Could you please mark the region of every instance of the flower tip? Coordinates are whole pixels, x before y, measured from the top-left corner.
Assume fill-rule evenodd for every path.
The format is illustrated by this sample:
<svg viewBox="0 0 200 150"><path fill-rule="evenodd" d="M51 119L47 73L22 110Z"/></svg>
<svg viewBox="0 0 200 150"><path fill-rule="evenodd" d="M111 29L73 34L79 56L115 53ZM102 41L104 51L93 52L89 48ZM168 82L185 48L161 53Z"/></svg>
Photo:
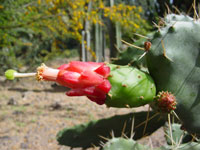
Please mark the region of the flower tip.
<svg viewBox="0 0 200 150"><path fill-rule="evenodd" d="M15 76L14 75L15 72L18 72L12 69L8 69L5 73L5 75L6 79L10 80L14 80Z"/></svg>

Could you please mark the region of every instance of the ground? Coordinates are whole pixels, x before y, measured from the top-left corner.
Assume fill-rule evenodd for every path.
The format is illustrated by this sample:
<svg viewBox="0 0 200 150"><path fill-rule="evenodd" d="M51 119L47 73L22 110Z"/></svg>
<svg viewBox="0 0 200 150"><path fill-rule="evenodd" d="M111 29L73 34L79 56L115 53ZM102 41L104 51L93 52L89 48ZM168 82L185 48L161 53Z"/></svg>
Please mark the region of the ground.
<svg viewBox="0 0 200 150"><path fill-rule="evenodd" d="M71 127L78 124L87 122L91 120L103 118L115 115L116 114L125 114L134 110L132 109L126 109L108 108L104 105L100 106L90 101L84 97L67 97L65 94L66 89L62 87L57 86L50 82L38 82L31 78L25 79L21 79L17 81L8 81L1 77L0 84L0 150L67 150L71 147L63 146L59 145L56 140L56 135L58 132L60 130L67 127ZM150 137L144 138L139 142L146 144L152 144L154 147L162 145L164 142L164 134L161 128L155 134ZM57 62L51 62L47 64L55 68L57 63ZM136 109L138 111L146 109L146 107L141 107ZM64 62L60 61L59 62L61 64ZM92 149L98 149L96 148L89 148ZM75 148L78 150L79 148Z"/></svg>

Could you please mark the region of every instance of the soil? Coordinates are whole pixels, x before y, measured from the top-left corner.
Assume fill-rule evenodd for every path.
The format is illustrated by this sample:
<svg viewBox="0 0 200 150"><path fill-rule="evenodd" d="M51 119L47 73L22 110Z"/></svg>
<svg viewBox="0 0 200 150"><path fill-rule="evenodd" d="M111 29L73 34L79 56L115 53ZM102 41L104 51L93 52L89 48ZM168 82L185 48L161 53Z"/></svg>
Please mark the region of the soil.
<svg viewBox="0 0 200 150"><path fill-rule="evenodd" d="M145 109L148 107L142 107L135 109L130 109L122 108L124 109L110 108L109 109L104 105L100 106L90 101L85 97L67 97L65 94L66 89L62 87L56 85L51 82L38 82L31 78L23 79L12 81L7 81L2 77L0 81L0 150L69 150L71 147L63 146L59 145L56 140L56 135L61 129L83 123L93 120L112 116L118 114L126 114L133 111L140 111ZM162 129L160 129L149 137L146 137L140 140L140 143L152 145L156 147L164 144L164 134ZM47 66L57 67L57 64L61 64L65 61L60 61L49 62ZM75 150L82 149L80 148L75 148ZM97 148L89 148L92 149L99 149Z"/></svg>

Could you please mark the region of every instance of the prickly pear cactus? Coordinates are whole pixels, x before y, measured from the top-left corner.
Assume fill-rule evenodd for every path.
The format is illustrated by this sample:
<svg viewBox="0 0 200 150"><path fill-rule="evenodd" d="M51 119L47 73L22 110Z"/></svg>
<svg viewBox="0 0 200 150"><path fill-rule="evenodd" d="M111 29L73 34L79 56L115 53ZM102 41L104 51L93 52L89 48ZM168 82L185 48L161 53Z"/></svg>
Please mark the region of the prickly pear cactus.
<svg viewBox="0 0 200 150"><path fill-rule="evenodd" d="M142 145L131 139L119 138L113 138L107 142L104 147L103 150L141 150L139 149L143 150L147 150L150 148L146 147L148 146Z"/></svg>
<svg viewBox="0 0 200 150"><path fill-rule="evenodd" d="M149 75L135 68L128 66L119 66L111 64L108 64L111 69L110 77L108 79L110 82L112 86L111 90L110 90L106 100L106 105L109 107L136 107L144 105L151 102L156 94L156 90L154 82Z"/></svg>
<svg viewBox="0 0 200 150"><path fill-rule="evenodd" d="M156 84L157 91L168 91L172 92L175 96L177 100L177 109L175 110L182 122L185 129L190 132L200 134L200 21L183 15L176 15L172 14L167 16L165 22L165 26L160 28L151 40L152 46L151 50L148 52L147 57L148 68L150 73Z"/></svg>

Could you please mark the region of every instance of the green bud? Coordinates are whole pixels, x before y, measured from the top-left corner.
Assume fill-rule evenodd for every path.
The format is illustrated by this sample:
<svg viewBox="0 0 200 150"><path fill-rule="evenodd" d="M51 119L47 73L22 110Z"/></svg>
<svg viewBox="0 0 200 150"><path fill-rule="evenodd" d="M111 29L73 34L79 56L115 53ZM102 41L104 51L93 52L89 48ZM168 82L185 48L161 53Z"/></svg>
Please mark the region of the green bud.
<svg viewBox="0 0 200 150"><path fill-rule="evenodd" d="M10 69L5 72L5 77L9 80L14 80L15 76L14 75L15 72L18 72L12 69Z"/></svg>

